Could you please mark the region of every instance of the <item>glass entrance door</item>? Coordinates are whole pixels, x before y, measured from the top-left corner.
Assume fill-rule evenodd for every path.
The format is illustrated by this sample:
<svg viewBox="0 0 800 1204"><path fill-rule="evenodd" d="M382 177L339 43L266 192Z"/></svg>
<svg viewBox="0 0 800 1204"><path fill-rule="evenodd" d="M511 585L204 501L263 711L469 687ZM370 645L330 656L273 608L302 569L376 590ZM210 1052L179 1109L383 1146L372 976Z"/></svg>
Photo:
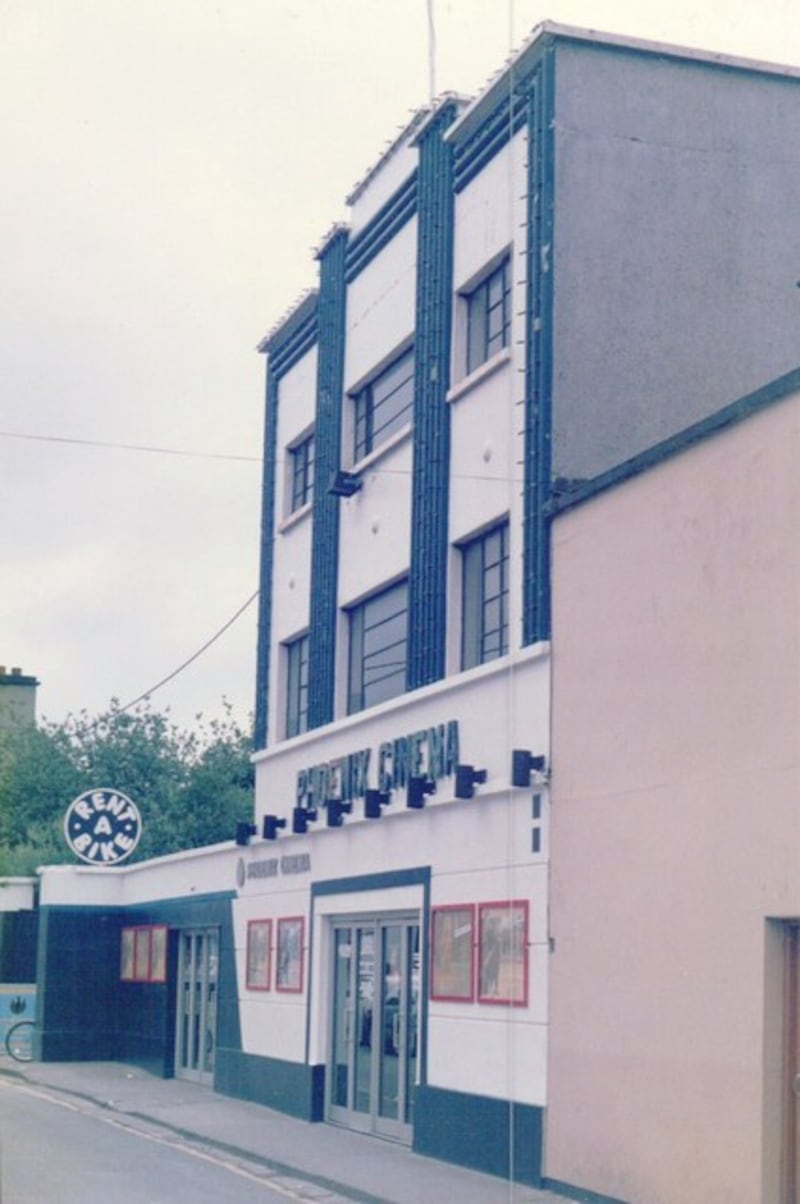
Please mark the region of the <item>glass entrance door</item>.
<svg viewBox="0 0 800 1204"><path fill-rule="evenodd" d="M385 917L333 925L333 981L331 1051L328 1096L328 1119L358 1129L409 1143L412 1137L414 1093L417 1065L420 952L420 929L416 917Z"/></svg>
<svg viewBox="0 0 800 1204"><path fill-rule="evenodd" d="M191 929L180 932L178 979L178 994L175 1073L178 1077L211 1084L213 1080L216 1040L219 936L216 929Z"/></svg>

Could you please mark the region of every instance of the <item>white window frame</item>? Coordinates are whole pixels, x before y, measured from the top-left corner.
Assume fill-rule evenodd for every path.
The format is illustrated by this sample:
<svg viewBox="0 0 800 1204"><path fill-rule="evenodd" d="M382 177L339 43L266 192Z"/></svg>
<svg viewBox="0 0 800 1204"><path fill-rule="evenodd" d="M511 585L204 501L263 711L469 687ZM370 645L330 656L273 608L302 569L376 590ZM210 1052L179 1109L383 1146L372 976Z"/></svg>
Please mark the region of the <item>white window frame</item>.
<svg viewBox="0 0 800 1204"><path fill-rule="evenodd" d="M310 506L313 496L316 453L314 426L307 429L287 447L286 466L286 500L285 513L287 518L295 515ZM298 501L297 480L302 478L302 500ZM306 449L310 446L311 452L310 457ZM298 473L298 463L301 469Z"/></svg>
<svg viewBox="0 0 800 1204"><path fill-rule="evenodd" d="M512 288L510 255L506 252L500 260L485 270L480 279L462 293L465 305L465 322L464 357L466 375L470 375L509 346L511 335L511 308ZM493 324L493 317L499 314L499 327ZM499 294L493 294L493 290L499 282Z"/></svg>
<svg viewBox="0 0 800 1204"><path fill-rule="evenodd" d="M349 392L351 417L350 452L354 465L373 454L413 423L415 356L414 342L407 342L360 384ZM383 395L384 387L391 384L393 374L407 363L408 371ZM383 406L388 407L375 431L376 412ZM407 399L399 407L395 408L398 395Z"/></svg>
<svg viewBox="0 0 800 1204"><path fill-rule="evenodd" d="M358 603L347 608L348 628L348 652L346 709L348 714L353 714L406 693L406 681L408 641L408 578L403 577L372 593ZM388 601L390 605L401 601L401 607L384 613L380 603ZM381 643L381 628L387 640ZM402 633L398 640L398 627Z"/></svg>
<svg viewBox="0 0 800 1204"><path fill-rule="evenodd" d="M284 730L287 739L308 731L309 654L309 635L307 631L284 643L285 673L285 684Z"/></svg>
<svg viewBox="0 0 800 1204"><path fill-rule="evenodd" d="M483 263L479 269L457 283L454 300L451 375L452 384L447 397L447 401L454 401L470 388L511 358L513 331L513 299L514 283L512 266L514 262L513 245L508 244ZM469 344L469 319L470 303L495 273L502 269L505 263L508 271L507 314L508 321L504 344L493 351L487 359L470 365Z"/></svg>
<svg viewBox="0 0 800 1204"><path fill-rule="evenodd" d="M509 647L510 631L510 550L509 546L510 528L508 515L494 521L458 544L460 556L461 614L459 661L461 671L471 669L506 655ZM500 557L486 565L486 552L489 541L500 535ZM499 622L487 629L487 612L496 604L499 608ZM491 585L491 576L496 568L500 580L496 588Z"/></svg>

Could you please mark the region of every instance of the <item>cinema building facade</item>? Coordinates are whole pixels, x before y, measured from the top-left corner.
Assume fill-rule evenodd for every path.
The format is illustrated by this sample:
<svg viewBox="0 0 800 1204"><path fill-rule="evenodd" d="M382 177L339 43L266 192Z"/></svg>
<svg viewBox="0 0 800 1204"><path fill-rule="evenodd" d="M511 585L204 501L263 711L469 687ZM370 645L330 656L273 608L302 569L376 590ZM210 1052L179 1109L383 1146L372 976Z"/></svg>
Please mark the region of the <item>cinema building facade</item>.
<svg viewBox="0 0 800 1204"><path fill-rule="evenodd" d="M798 231L784 197L800 195L800 91L791 71L545 25L473 103L449 95L417 114L349 198L349 223L332 228L318 249L319 283L262 340L267 367L254 808L228 844L124 868L43 871L38 1005L44 1058L128 1057L311 1120L340 1124L521 1182L595 1191L595 1199L647 1200L646 1173L608 1170L625 1142L609 1118L599 1051L586 1050L586 1082L573 1062L582 1020L594 994L586 974L621 935L602 923L605 903L590 892L596 849L608 891L629 872L621 827L588 848L570 826L573 787L593 782L589 716L579 706L582 655L603 638L604 613L593 607L595 579L570 557L573 526L591 546L592 497L670 457L690 428L714 433L714 414L796 366ZM590 1039L605 1043L613 1014L624 1030L634 994L626 989L585 1027ZM597 731L615 715L614 669L609 663ZM87 1032L81 1001L89 984L100 1005L99 1032ZM558 638L551 644L551 576L558 584ZM641 1095L625 1112L630 1125L648 1114ZM695 1198L718 1199L710 1172ZM603 1113L594 1147L580 1144ZM559 639L571 657L559 678ZM565 738L576 715L583 738ZM628 821L610 806L608 824Z"/></svg>

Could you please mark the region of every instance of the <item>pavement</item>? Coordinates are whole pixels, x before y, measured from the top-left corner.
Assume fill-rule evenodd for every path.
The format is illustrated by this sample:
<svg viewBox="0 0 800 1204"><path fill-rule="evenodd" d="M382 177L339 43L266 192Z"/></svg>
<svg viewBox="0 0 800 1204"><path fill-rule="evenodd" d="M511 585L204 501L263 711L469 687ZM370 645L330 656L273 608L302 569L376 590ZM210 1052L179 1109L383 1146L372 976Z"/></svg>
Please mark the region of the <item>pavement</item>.
<svg viewBox="0 0 800 1204"><path fill-rule="evenodd" d="M413 1153L408 1147L327 1124L310 1124L259 1105L221 1095L208 1086L181 1079L162 1079L138 1067L115 1062L43 1063L15 1063L5 1056L0 1059L0 1088L33 1091L92 1110L99 1110L116 1123L258 1177L285 1197L313 1204L453 1204L564 1204L564 1197L476 1172Z"/></svg>

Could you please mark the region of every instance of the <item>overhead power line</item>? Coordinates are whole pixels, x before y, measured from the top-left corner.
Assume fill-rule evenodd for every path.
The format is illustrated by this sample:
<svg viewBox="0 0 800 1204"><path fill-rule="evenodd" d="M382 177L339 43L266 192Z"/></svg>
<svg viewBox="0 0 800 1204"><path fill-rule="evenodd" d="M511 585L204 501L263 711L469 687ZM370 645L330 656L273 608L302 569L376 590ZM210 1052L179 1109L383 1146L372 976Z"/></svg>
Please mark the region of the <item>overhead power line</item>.
<svg viewBox="0 0 800 1204"><path fill-rule="evenodd" d="M24 440L48 442L124 450L198 458L261 463L261 457L222 453L189 451L185 449L165 448L119 442L57 436L8 431L0 431L0 437Z"/></svg>
<svg viewBox="0 0 800 1204"><path fill-rule="evenodd" d="M253 602L257 598L260 591L256 590L238 609L224 625L192 655L167 676L162 679L156 684L120 708L123 713L145 699L172 680L196 660L221 637Z"/></svg>
<svg viewBox="0 0 800 1204"><path fill-rule="evenodd" d="M155 447L116 442L33 434L16 432L0 431L0 437L91 446L197 458L226 460L261 464L262 460L261 456L249 456L225 453L197 452L180 449ZM521 483L522 477L508 477L504 475L474 474L453 471L451 475L455 479L473 480L486 482L510 480ZM390 468L382 466L372 466L367 470L372 475L382 475L387 474L405 476L411 476L411 470Z"/></svg>

